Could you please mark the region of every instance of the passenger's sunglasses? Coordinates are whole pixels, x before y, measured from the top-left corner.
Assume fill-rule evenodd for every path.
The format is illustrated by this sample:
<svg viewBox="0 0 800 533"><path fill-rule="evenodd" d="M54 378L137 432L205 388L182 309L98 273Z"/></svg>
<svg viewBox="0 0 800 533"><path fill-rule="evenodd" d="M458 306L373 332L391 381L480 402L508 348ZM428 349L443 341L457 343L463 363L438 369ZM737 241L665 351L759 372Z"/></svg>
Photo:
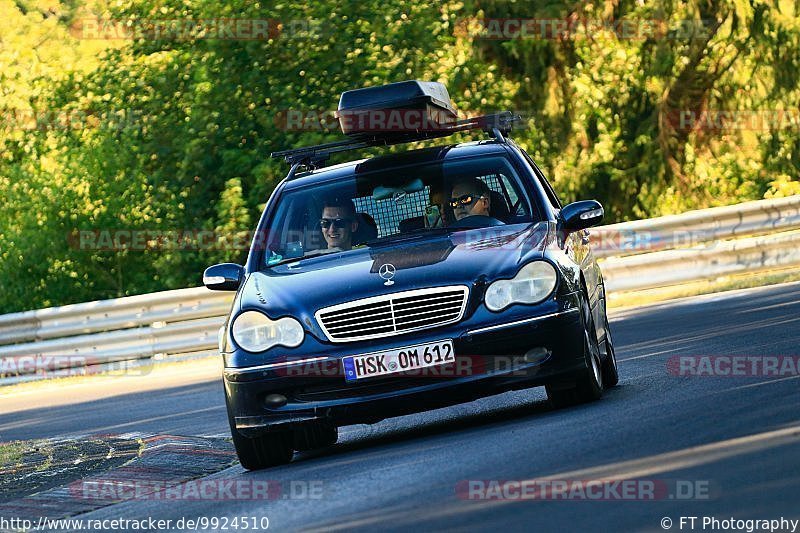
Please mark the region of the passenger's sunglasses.
<svg viewBox="0 0 800 533"><path fill-rule="evenodd" d="M484 196L477 196L469 194L461 196L457 198L451 198L449 203L452 208L456 208L459 206L467 206L471 205L480 199L485 198Z"/></svg>
<svg viewBox="0 0 800 533"><path fill-rule="evenodd" d="M321 218L320 221L320 225L322 229L328 229L332 225L334 229L342 229L346 227L351 223L350 219L346 219L339 218L333 219Z"/></svg>

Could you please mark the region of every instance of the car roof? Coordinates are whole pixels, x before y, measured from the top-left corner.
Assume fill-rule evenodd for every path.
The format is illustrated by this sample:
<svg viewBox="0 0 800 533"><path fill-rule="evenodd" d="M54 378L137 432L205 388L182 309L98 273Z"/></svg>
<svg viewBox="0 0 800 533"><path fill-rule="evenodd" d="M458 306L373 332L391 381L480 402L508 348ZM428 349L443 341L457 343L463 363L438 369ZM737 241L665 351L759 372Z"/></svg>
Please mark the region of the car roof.
<svg viewBox="0 0 800 533"><path fill-rule="evenodd" d="M291 189L308 185L337 180L344 176L414 164L414 165L473 156L506 153L505 143L492 139L411 150L394 154L383 155L365 159L356 160L319 169L299 174L286 183L286 187Z"/></svg>

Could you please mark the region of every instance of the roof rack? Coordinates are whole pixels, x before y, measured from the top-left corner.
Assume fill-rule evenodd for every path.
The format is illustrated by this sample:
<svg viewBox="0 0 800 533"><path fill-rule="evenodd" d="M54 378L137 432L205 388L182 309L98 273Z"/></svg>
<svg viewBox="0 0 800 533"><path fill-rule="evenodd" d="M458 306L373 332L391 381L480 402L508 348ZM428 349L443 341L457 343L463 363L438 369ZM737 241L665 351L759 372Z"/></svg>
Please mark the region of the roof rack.
<svg viewBox="0 0 800 533"><path fill-rule="evenodd" d="M293 167L288 177L292 177L299 167L303 166L311 169L318 169L334 153L376 146L387 146L444 137L460 132L482 130L501 142L505 142L505 135L511 132L513 122L521 120L520 116L508 111L465 119L438 129L424 130L405 133L362 134L354 135L347 139L315 146L272 152L270 157L275 158L281 157Z"/></svg>

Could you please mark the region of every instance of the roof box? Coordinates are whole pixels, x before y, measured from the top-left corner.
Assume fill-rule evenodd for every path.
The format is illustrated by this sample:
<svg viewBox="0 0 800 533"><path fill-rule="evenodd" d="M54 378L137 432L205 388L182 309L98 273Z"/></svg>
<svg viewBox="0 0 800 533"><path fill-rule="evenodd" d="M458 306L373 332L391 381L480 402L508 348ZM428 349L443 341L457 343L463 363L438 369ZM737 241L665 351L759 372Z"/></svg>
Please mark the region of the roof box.
<svg viewBox="0 0 800 533"><path fill-rule="evenodd" d="M439 82L419 81L405 81L381 86L352 90L342 93L336 114L344 135L367 135L387 136L421 132L442 132L452 127L457 122L457 112L451 103L447 88Z"/></svg>

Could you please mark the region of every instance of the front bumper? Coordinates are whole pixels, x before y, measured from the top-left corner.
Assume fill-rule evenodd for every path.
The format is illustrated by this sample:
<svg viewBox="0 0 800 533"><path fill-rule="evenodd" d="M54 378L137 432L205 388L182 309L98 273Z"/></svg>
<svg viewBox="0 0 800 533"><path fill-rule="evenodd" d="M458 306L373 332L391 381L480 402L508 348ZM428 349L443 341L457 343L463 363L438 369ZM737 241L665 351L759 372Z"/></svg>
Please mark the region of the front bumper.
<svg viewBox="0 0 800 533"><path fill-rule="evenodd" d="M577 296L572 294L548 313L459 331L449 328L417 332L411 340L400 336L382 339L380 350L452 338L456 357L456 364L348 383L343 376L341 360L343 356L365 353L340 345L341 353L310 353L297 360L240 368L225 368L224 380L230 413L239 432L248 436L322 420L338 425L375 422L385 418L447 406L510 390L569 380L586 365L583 353L583 333ZM285 401L275 402L281 396Z"/></svg>

